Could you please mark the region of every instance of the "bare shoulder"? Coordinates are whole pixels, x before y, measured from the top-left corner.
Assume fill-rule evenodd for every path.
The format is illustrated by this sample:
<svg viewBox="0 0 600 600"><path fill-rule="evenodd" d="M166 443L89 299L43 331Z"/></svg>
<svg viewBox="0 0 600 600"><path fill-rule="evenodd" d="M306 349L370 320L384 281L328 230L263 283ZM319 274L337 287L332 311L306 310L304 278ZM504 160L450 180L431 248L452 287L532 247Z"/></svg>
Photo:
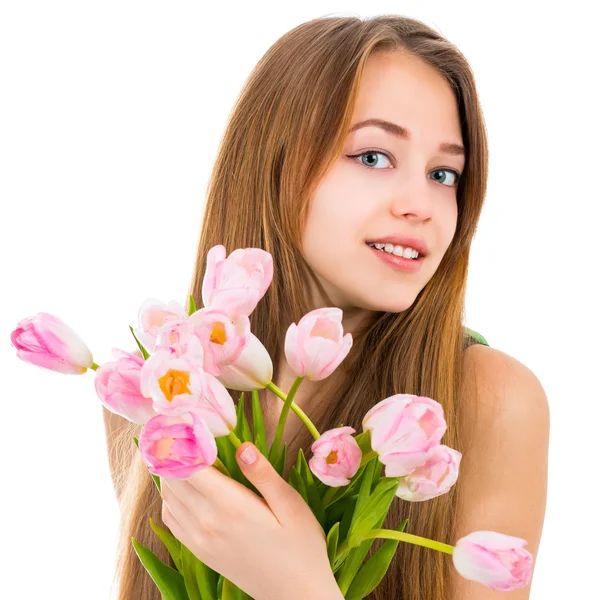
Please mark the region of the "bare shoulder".
<svg viewBox="0 0 600 600"><path fill-rule="evenodd" d="M489 530L528 540L527 549L536 558L541 539L547 496L548 459L550 420L548 399L540 381L530 369L515 358L499 350L482 345L474 345L464 351L464 380L461 396L461 425L464 429L467 445L460 464L458 485L460 489L457 513L458 539L474 531ZM506 597L479 584L454 575L454 598L479 600ZM529 599L530 586L510 593L513 600Z"/></svg>
<svg viewBox="0 0 600 600"><path fill-rule="evenodd" d="M464 352L464 362L463 397L477 397L477 406L471 407L478 411L481 417L495 420L499 418L535 417L542 425L549 424L549 405L545 391L540 381L533 371L517 359L497 349L478 344L469 347Z"/></svg>

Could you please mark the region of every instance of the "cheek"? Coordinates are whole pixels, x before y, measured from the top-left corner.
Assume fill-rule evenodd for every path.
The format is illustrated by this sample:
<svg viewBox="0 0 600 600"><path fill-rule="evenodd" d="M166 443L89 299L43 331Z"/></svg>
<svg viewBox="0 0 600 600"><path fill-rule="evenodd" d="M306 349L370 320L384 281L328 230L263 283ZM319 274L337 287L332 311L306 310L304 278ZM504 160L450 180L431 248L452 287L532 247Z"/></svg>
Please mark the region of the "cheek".
<svg viewBox="0 0 600 600"><path fill-rule="evenodd" d="M368 190L363 190L353 176L347 165L340 161L335 166L321 182L315 191L310 204L305 231L305 239L307 246L314 250L318 248L327 248L331 251L346 251L356 246L357 240L362 239L366 236L365 229L370 220L369 213L369 207L365 200L368 195Z"/></svg>
<svg viewBox="0 0 600 600"><path fill-rule="evenodd" d="M364 206L360 201L347 190L340 186L334 190L321 188L313 198L305 226L303 237L303 247L306 259L312 267L319 271L318 266L331 263L337 264L341 258L349 256L359 248L360 242L366 236L365 225L369 218Z"/></svg>

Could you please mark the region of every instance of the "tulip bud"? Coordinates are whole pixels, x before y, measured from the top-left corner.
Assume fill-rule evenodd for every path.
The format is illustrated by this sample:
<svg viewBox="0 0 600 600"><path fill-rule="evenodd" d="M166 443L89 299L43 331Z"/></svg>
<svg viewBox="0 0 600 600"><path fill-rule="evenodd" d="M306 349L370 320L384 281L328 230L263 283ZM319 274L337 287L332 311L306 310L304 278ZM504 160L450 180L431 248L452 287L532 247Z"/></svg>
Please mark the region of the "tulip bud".
<svg viewBox="0 0 600 600"><path fill-rule="evenodd" d="M164 325L169 322L185 322L188 316L183 306L173 299L167 304L155 298L149 298L143 302L138 311L138 317L139 327L135 328L134 332L137 338L149 352L154 352L159 332Z"/></svg>
<svg viewBox="0 0 600 600"><path fill-rule="evenodd" d="M492 531L476 531L458 540L452 554L454 566L461 576L467 579L479 582L489 588L500 591L511 591L526 586L530 581L533 570L533 557L524 547L528 542L523 539Z"/></svg>
<svg viewBox="0 0 600 600"><path fill-rule="evenodd" d="M153 400L153 409L158 413L174 415L180 415L194 408L199 401L203 391L203 373L200 368L190 362L183 357L177 356L173 350L168 348L161 348L149 357L141 368L140 379L140 388L143 395Z"/></svg>
<svg viewBox="0 0 600 600"><path fill-rule="evenodd" d="M194 335L200 340L204 353L203 363L205 371L217 377L220 375L222 367L232 364L239 356L247 344L251 333L250 328L250 322L247 316L241 315L236 321L232 321L228 315L223 310L203 308L197 311L189 318L188 322Z"/></svg>
<svg viewBox="0 0 600 600"><path fill-rule="evenodd" d="M286 334L285 343L285 354L288 363L298 377L305 377L310 380L321 380L327 377L335 370L348 354L352 345L352 337L351 333L343 334L342 319L342 310L338 308L320 308L312 311L303 316L297 324L290 325Z"/></svg>
<svg viewBox="0 0 600 600"><path fill-rule="evenodd" d="M409 474L425 462L429 450L440 443L441 438L447 429L442 406L431 398L407 394L396 394L379 402L368 411L363 420L363 431L371 430L371 448L378 453L380 461L387 466L393 466L394 476L404 476Z"/></svg>
<svg viewBox="0 0 600 600"><path fill-rule="evenodd" d="M349 484L351 479L358 471L362 458L362 451L352 434L356 431L351 427L341 427L324 432L312 445L311 448L313 455L308 463L311 472L321 481L331 487L341 487Z"/></svg>
<svg viewBox="0 0 600 600"><path fill-rule="evenodd" d="M110 411L138 424L144 424L158 413L153 408L151 399L144 396L141 391L140 382L140 375L144 362L138 349L137 353L129 353L113 348L112 352L117 361L104 363L95 372L95 389L104 406Z"/></svg>
<svg viewBox="0 0 600 600"><path fill-rule="evenodd" d="M462 457L461 453L444 445L437 445L432 448L427 455L425 462L411 473L400 480L396 493L397 496L407 501L416 502L428 500L447 493L456 482L458 477L458 469ZM385 477L396 477L397 468L394 462L385 467Z"/></svg>
<svg viewBox="0 0 600 600"><path fill-rule="evenodd" d="M148 421L142 429L139 438L139 447L142 458L151 473L160 477L176 479L188 479L198 471L213 465L218 455L216 442L205 422L194 411L178 416L159 414Z"/></svg>
<svg viewBox="0 0 600 600"><path fill-rule="evenodd" d="M21 320L11 334L11 342L16 349L18 358L22 360L43 368L66 374L82 374L93 365L93 357L88 347L76 333L60 319L48 313L41 312L34 316Z"/></svg>
<svg viewBox="0 0 600 600"><path fill-rule="evenodd" d="M220 373L216 378L227 388L239 391L251 391L265 388L267 384L271 382L273 374L273 366L272 361L265 347L256 336L250 334L247 344L239 355L231 364L219 366Z"/></svg>
<svg viewBox="0 0 600 600"><path fill-rule="evenodd" d="M226 258L226 248L222 245L217 245L210 249L207 256L207 264L202 287L202 295L203 303L206 308L214 308L225 311L234 322L240 316L249 316L266 292L272 281L273 275L273 263L272 256L267 252L259 248L236 249Z"/></svg>

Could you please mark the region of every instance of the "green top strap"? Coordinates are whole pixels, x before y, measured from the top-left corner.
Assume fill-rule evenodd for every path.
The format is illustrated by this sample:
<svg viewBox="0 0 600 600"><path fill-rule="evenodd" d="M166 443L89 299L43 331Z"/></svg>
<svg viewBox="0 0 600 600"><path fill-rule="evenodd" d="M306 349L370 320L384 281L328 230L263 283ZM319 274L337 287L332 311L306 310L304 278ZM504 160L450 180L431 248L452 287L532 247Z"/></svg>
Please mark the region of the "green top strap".
<svg viewBox="0 0 600 600"><path fill-rule="evenodd" d="M484 345L489 346L489 344L485 338L482 335L475 331L465 326L463 326L464 331L466 336L469 336L475 339L477 343L483 344Z"/></svg>

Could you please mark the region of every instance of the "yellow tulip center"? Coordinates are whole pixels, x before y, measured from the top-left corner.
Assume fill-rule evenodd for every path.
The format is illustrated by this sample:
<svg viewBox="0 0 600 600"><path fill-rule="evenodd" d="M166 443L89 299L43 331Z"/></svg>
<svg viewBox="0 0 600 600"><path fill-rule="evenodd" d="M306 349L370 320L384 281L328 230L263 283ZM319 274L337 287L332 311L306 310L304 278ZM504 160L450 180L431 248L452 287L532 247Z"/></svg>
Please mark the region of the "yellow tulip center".
<svg viewBox="0 0 600 600"><path fill-rule="evenodd" d="M337 456L338 452L336 451L331 451L327 457L326 459L326 463L329 464L335 464L338 460Z"/></svg>
<svg viewBox="0 0 600 600"><path fill-rule="evenodd" d="M160 388L166 398L170 403L176 395L187 393L192 394L188 387L190 379L190 375L189 372L173 370L169 370L161 377L158 380Z"/></svg>
<svg viewBox="0 0 600 600"><path fill-rule="evenodd" d="M220 345L224 345L227 340L227 338L224 324L220 322L214 322L210 338L210 342L215 343Z"/></svg>

